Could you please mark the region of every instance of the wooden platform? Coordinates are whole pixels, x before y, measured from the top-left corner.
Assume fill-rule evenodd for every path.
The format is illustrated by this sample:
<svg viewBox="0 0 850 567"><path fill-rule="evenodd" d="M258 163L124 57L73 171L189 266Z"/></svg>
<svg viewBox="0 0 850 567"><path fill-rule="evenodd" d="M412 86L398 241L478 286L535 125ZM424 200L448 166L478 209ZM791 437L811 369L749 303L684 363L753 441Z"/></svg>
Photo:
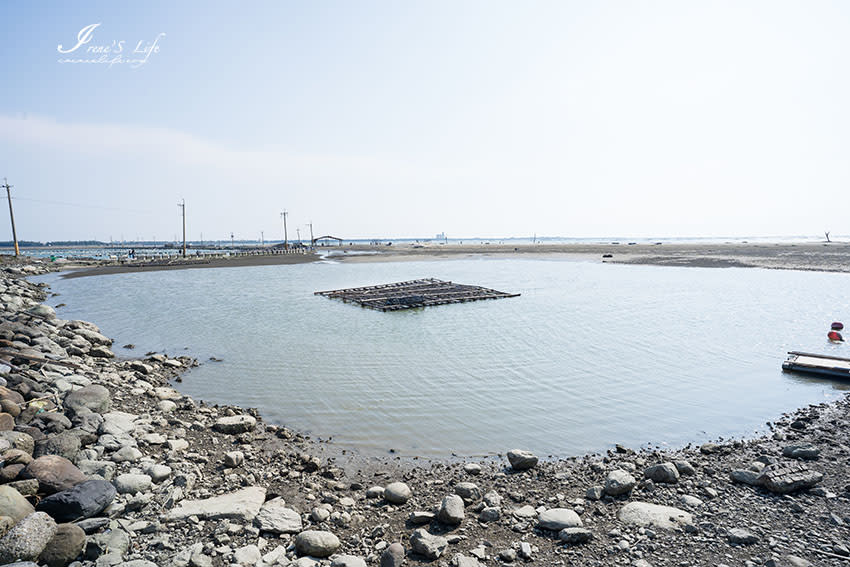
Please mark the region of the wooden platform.
<svg viewBox="0 0 850 567"><path fill-rule="evenodd" d="M783 362L782 366L783 370L787 370L835 377L850 378L850 359L826 355L816 354L794 351L789 351L787 360Z"/></svg>
<svg viewBox="0 0 850 567"><path fill-rule="evenodd" d="M334 299L357 303L361 306L382 311L392 311L488 299L516 297L521 294L512 294L477 286L460 284L430 278L365 287L315 292L315 295L320 295Z"/></svg>

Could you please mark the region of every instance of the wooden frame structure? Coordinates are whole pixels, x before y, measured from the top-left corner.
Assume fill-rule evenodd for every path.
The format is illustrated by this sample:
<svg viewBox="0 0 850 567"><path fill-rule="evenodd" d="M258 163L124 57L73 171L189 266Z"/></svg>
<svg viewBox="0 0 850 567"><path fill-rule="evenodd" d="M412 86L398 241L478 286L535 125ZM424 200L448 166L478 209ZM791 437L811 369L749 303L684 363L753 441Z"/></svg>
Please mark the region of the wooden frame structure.
<svg viewBox="0 0 850 567"><path fill-rule="evenodd" d="M382 311L392 311L488 299L516 297L521 294L512 294L477 286L461 284L429 278L373 286L314 292L317 295L356 303L364 307Z"/></svg>

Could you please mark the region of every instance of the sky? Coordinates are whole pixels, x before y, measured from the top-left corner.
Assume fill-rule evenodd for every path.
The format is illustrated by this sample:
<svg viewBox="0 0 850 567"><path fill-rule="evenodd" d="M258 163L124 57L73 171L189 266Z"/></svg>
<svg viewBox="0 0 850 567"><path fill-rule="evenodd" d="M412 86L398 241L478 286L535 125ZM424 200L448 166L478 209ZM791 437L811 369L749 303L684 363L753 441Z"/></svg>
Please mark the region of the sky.
<svg viewBox="0 0 850 567"><path fill-rule="evenodd" d="M432 0L414 1L84 2L0 0L4 39L0 52L0 175L11 187L18 237L25 240L176 239L182 230L179 202L186 201L188 239L282 239L281 211L286 210L289 239L315 232L349 238L395 238L549 236L575 237L782 236L850 232L850 3L818 1L570 1ZM0 221L0 240L12 238L9 221Z"/></svg>

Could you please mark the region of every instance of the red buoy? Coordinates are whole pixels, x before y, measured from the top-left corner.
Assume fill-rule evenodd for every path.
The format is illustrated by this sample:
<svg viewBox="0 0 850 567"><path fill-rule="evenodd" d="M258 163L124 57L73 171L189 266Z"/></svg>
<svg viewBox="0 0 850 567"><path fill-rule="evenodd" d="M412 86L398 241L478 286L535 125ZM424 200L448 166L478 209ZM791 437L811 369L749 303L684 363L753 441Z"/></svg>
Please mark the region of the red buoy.
<svg viewBox="0 0 850 567"><path fill-rule="evenodd" d="M839 322L832 322L831 325L831 329L834 330L838 331L843 330L844 326L843 323Z"/></svg>
<svg viewBox="0 0 850 567"><path fill-rule="evenodd" d="M833 330L828 333L828 337L830 341L837 342L843 342L844 340L842 336L839 332Z"/></svg>

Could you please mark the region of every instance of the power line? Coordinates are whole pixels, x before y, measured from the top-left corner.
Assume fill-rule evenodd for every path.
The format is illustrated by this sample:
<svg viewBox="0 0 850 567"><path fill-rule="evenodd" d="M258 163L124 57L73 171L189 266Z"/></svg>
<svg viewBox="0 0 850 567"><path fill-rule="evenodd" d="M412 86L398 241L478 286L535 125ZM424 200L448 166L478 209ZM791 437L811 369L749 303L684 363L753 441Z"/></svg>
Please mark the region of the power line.
<svg viewBox="0 0 850 567"><path fill-rule="evenodd" d="M109 207L94 205L74 203L55 201L40 199L21 197L13 197L12 200L20 200L36 202L55 205L105 210L149 214L156 214L155 211L134 209L128 209L116 207Z"/></svg>

